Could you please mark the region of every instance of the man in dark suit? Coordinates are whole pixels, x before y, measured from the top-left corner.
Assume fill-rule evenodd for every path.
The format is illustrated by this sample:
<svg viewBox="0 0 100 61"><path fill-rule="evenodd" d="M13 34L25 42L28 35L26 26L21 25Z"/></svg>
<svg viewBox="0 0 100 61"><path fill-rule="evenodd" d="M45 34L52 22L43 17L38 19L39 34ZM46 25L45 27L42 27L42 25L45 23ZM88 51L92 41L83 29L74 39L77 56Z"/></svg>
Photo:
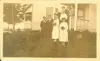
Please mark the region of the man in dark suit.
<svg viewBox="0 0 100 61"><path fill-rule="evenodd" d="M41 29L41 35L44 39L47 35L47 21L46 17L43 17L43 20L42 20L40 25Z"/></svg>
<svg viewBox="0 0 100 61"><path fill-rule="evenodd" d="M53 39L51 38L52 36L52 29L53 25L52 24L53 20L51 16L52 15L48 15L47 27L48 38Z"/></svg>

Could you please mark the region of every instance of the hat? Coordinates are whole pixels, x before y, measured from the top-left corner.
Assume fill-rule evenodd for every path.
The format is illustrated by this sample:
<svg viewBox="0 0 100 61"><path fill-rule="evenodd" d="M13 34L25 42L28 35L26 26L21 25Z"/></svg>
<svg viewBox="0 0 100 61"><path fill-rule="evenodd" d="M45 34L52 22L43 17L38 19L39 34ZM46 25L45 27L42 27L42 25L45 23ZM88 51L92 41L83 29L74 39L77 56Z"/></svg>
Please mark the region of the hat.
<svg viewBox="0 0 100 61"><path fill-rule="evenodd" d="M65 6L62 6L62 8L65 8Z"/></svg>

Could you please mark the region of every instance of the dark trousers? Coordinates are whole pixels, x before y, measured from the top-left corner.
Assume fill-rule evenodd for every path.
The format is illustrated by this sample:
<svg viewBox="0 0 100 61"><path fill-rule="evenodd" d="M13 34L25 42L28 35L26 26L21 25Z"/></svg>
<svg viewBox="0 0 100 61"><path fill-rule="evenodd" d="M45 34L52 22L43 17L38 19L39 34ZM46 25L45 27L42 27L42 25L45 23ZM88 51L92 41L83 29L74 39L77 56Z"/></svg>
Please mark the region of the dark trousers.
<svg viewBox="0 0 100 61"><path fill-rule="evenodd" d="M47 33L46 30L42 30L41 32L41 36L42 38L46 38L47 37Z"/></svg>
<svg viewBox="0 0 100 61"><path fill-rule="evenodd" d="M52 38L52 32L53 31L49 30L47 32L47 38L51 40Z"/></svg>

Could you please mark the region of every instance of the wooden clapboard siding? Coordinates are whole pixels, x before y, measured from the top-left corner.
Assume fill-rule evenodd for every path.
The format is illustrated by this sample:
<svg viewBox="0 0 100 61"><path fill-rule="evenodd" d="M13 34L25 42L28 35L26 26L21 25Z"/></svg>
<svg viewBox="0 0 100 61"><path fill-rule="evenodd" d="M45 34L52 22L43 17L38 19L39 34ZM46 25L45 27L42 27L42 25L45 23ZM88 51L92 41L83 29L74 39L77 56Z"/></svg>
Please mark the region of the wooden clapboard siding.
<svg viewBox="0 0 100 61"><path fill-rule="evenodd" d="M88 30L92 32L96 32L96 21L91 21L90 23L89 21Z"/></svg>
<svg viewBox="0 0 100 61"><path fill-rule="evenodd" d="M90 19L88 29L93 32L96 32L96 5L94 4L90 4L89 7L89 21Z"/></svg>
<svg viewBox="0 0 100 61"><path fill-rule="evenodd" d="M85 9L84 14L85 12L85 18L83 15L83 20L79 20L81 19L78 17L77 22L77 30L81 29L82 30L88 30L92 32L96 32L96 5L94 4L88 4L90 5L84 8ZM89 21L84 21L87 20ZM78 13L79 13L79 12L78 11Z"/></svg>

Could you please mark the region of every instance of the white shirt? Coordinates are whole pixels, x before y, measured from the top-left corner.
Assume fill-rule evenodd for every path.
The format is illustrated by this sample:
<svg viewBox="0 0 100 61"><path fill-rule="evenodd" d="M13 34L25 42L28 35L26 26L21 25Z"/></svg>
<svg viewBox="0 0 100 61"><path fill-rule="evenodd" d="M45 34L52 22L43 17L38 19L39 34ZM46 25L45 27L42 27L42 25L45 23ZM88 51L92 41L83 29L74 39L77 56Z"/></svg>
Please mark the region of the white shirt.
<svg viewBox="0 0 100 61"><path fill-rule="evenodd" d="M67 14L63 13L62 15L61 13L60 20L63 18L67 19L68 18Z"/></svg>

